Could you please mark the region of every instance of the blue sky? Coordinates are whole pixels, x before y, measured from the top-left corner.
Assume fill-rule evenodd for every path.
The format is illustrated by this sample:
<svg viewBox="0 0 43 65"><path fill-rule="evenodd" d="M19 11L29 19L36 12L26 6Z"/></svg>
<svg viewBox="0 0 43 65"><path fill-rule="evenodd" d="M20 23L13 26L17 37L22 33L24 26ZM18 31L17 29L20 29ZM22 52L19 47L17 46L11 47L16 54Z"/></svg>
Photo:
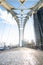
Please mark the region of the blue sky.
<svg viewBox="0 0 43 65"><path fill-rule="evenodd" d="M0 45L3 45L2 42L6 42L6 45L12 44L11 45L15 45L19 43L19 31L18 31L18 27L17 24L14 18L12 16L10 13L8 13L7 11L0 6ZM34 21L33 21L33 16L31 16L27 22L25 27L25 31L24 31L24 40L29 41L31 42L31 40L34 40L35 41L34 26L33 25L35 24L33 23ZM31 6L37 2L38 0L35 1L35 0L32 1L32 0L31 1L29 0L29 2L28 1L26 3L25 2L23 7L27 7L27 8ZM12 4L14 6L18 8L21 4L20 2L17 2L17 0L14 1L14 3L11 2L12 0L10 1L10 0L7 1L10 2L10 4ZM16 11L16 12L20 12L20 11ZM26 13L26 10L25 13ZM27 30L28 27L28 30ZM15 4L14 3L15 3ZM16 4L17 4L17 5ZM30 30L31 29L31 30Z"/></svg>

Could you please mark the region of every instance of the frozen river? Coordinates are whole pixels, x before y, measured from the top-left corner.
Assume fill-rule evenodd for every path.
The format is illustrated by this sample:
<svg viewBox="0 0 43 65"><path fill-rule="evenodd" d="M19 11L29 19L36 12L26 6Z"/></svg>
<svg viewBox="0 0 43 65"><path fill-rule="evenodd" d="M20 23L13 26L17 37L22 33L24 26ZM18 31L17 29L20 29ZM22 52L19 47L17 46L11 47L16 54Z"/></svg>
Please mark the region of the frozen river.
<svg viewBox="0 0 43 65"><path fill-rule="evenodd" d="M43 65L43 51L37 50L26 48L16 48L18 49L14 49L9 51L5 51L0 53L0 65Z"/></svg>

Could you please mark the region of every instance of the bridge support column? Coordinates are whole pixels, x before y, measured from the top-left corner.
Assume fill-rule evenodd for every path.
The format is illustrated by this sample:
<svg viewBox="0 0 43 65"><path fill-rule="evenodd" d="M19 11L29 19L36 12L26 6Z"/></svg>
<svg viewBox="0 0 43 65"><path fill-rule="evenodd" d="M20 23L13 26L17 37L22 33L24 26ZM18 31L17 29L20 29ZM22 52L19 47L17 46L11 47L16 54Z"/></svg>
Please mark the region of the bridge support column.
<svg viewBox="0 0 43 65"><path fill-rule="evenodd" d="M19 46L22 47L24 36L24 30L25 29L21 28L19 30Z"/></svg>
<svg viewBox="0 0 43 65"><path fill-rule="evenodd" d="M19 23L19 45L21 48L23 43L24 37L24 25L23 27L24 23L24 20L23 22L21 18L21 21Z"/></svg>
<svg viewBox="0 0 43 65"><path fill-rule="evenodd" d="M39 20L39 24L40 26L39 25L40 32L41 44L41 49L43 49L43 7L41 7L37 12L38 20Z"/></svg>
<svg viewBox="0 0 43 65"><path fill-rule="evenodd" d="M35 33L36 41L36 45L39 49L40 43L41 45L41 40L39 27L39 22L38 18L37 13L35 13L33 14L34 18L34 25Z"/></svg>
<svg viewBox="0 0 43 65"><path fill-rule="evenodd" d="M34 25L36 38L36 44L39 48L40 46L40 49L43 49L43 7L41 8L37 11L38 12L34 14Z"/></svg>

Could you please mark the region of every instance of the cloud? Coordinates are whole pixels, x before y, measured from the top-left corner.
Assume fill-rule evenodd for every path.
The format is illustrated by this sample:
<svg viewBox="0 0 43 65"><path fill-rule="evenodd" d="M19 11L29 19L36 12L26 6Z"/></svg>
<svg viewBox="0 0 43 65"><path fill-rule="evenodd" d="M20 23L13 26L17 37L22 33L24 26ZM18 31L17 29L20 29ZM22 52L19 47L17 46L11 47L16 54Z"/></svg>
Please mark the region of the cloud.
<svg viewBox="0 0 43 65"><path fill-rule="evenodd" d="M16 24L16 21L12 15L5 10L0 9L0 18L4 20L3 23L12 24Z"/></svg>
<svg viewBox="0 0 43 65"><path fill-rule="evenodd" d="M19 42L19 34L17 24L15 20L10 13L9 13L5 10L0 9L0 25L4 23L7 23L4 25L0 26L0 42L4 42L5 42L7 46L8 45L11 43L13 45L17 45ZM2 27L6 26L5 27L5 28ZM3 30L4 28L4 32ZM10 24L12 25L9 25ZM1 31L2 31L2 32L1 33ZM1 46L1 43L0 44Z"/></svg>
<svg viewBox="0 0 43 65"><path fill-rule="evenodd" d="M31 18L27 21L24 32L24 39L27 41L31 42L31 40L34 40L35 43L35 36L34 27L33 23L34 25L33 16L31 16ZM28 29L28 30L27 31L27 29Z"/></svg>

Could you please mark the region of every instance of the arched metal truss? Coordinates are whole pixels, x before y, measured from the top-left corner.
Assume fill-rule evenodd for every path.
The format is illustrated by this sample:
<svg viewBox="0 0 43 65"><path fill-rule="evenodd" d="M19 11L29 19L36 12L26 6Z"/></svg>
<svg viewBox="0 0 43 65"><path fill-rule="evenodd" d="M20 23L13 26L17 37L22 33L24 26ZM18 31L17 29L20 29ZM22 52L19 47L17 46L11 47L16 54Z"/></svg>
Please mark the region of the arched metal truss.
<svg viewBox="0 0 43 65"><path fill-rule="evenodd" d="M23 7L25 8L16 8L8 2L7 1L9 0L0 0L0 6L2 6L9 12L10 12L16 21L18 25L19 31L19 39L20 37L19 42L21 47L22 45L22 43L24 31L25 25L29 18L29 16L30 16L35 13L36 13L39 8L43 6L43 0L40 0L37 2L38 3L33 6L34 7L28 8ZM21 14L20 12L19 14L14 11L18 11L16 10L20 10ZM24 11L28 10L27 14L25 11L25 13L22 11L26 10ZM20 5L23 6L23 3ZM19 0L15 0L17 1L19 2ZM10 0L13 1L14 1L14 0ZM27 1L28 1L29 0L27 0ZM14 2L14 4L15 4L15 3ZM40 7L40 5L41 5L41 6ZM19 16L20 16L20 17L19 18Z"/></svg>

